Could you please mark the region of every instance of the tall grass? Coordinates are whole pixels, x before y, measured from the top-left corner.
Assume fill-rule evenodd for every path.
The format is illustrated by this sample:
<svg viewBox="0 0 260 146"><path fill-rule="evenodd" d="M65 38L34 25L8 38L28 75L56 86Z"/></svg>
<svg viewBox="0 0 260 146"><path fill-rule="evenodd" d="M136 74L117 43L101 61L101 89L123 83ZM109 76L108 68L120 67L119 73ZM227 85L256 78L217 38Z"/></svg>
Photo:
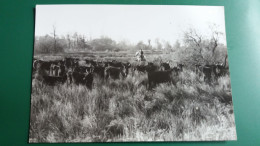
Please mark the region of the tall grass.
<svg viewBox="0 0 260 146"><path fill-rule="evenodd" d="M92 90L80 85L58 85L53 87L45 85L34 80L32 85L31 108L30 133L30 142L93 142L116 141L172 141L213 140L232 140L236 139L236 133L231 94L230 80L228 75L220 78L212 84L203 83L203 77L199 77L193 72L189 70L185 70L178 75L173 75L173 79L176 84L168 83L160 84L152 90L147 90L147 75L140 73L133 73L124 79L112 80L104 80L98 77L94 79L94 86Z"/></svg>

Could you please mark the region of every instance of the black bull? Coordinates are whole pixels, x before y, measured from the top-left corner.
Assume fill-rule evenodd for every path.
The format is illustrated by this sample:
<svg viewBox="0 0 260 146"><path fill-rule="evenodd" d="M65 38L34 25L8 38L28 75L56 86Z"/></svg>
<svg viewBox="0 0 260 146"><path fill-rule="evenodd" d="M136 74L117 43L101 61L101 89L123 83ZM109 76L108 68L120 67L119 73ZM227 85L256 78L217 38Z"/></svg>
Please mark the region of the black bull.
<svg viewBox="0 0 260 146"><path fill-rule="evenodd" d="M108 66L110 67L106 67L105 70L105 77L106 79L110 78L115 79L119 79L121 74L122 77L126 77L127 75L126 70L127 69L118 67L114 67Z"/></svg>
<svg viewBox="0 0 260 146"><path fill-rule="evenodd" d="M61 77L57 76L42 76L43 80L44 83L48 85L53 86L57 84L62 84L66 82L66 76L59 76Z"/></svg>
<svg viewBox="0 0 260 146"><path fill-rule="evenodd" d="M213 75L217 78L218 78L225 75L226 74L228 69L227 70L224 66L220 65L206 65L202 66L200 65L196 65L195 68L195 72L199 74L201 71L204 75L204 81L210 82L212 79L212 75Z"/></svg>
<svg viewBox="0 0 260 146"><path fill-rule="evenodd" d="M80 85L85 85L87 88L92 89L93 79L93 73L81 73L73 71L69 71L67 74L67 83L69 84L73 83L77 85L82 84Z"/></svg>
<svg viewBox="0 0 260 146"><path fill-rule="evenodd" d="M148 72L148 81L149 89L150 89L154 86L160 83L165 83L174 81L172 79L172 72L175 70L168 70L166 71L152 71Z"/></svg>

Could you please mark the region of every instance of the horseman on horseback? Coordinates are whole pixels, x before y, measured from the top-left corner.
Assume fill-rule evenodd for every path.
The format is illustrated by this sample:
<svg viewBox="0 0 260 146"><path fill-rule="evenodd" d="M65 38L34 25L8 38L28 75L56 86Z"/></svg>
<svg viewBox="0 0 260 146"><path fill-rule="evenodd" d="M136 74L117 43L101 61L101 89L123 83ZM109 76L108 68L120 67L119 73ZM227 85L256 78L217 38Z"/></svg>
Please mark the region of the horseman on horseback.
<svg viewBox="0 0 260 146"><path fill-rule="evenodd" d="M137 57L137 61L146 61L142 48L140 51L136 52L135 56Z"/></svg>

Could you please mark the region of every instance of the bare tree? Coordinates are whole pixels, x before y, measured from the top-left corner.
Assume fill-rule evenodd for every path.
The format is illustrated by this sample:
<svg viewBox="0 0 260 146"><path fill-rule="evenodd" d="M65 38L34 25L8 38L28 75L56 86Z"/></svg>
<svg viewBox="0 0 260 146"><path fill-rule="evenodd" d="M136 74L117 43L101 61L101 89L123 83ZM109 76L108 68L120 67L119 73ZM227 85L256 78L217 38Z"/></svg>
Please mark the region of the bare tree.
<svg viewBox="0 0 260 146"><path fill-rule="evenodd" d="M75 32L72 37L73 39L73 43L74 49L77 48L78 48L78 36L77 32Z"/></svg>
<svg viewBox="0 0 260 146"><path fill-rule="evenodd" d="M195 45L197 47L194 47L194 49L198 49L198 50L201 55L202 51L202 45L201 47L202 39L202 35L198 34L196 30L194 29L189 29L188 31L184 33L184 42L187 43L191 45Z"/></svg>
<svg viewBox="0 0 260 146"><path fill-rule="evenodd" d="M71 49L71 37L68 33L67 35L68 47L68 49Z"/></svg>
<svg viewBox="0 0 260 146"><path fill-rule="evenodd" d="M85 49L86 48L86 44L85 37L84 34L81 39L82 48Z"/></svg>
<svg viewBox="0 0 260 146"><path fill-rule="evenodd" d="M185 32L184 33L184 41L186 45L185 49L182 52L184 56L187 56L181 60L188 62L196 63L201 63L205 61L205 59L203 55L203 46L204 48L203 41L203 36L200 34L194 29L190 29Z"/></svg>
<svg viewBox="0 0 260 146"><path fill-rule="evenodd" d="M176 40L173 46L173 49L176 50L180 49L181 46L179 45L181 45L179 41L180 40Z"/></svg>
<svg viewBox="0 0 260 146"><path fill-rule="evenodd" d="M163 47L158 37L157 39L156 37L155 42L158 50L162 50Z"/></svg>
<svg viewBox="0 0 260 146"><path fill-rule="evenodd" d="M56 49L57 44L56 35L56 27L57 26L53 25L53 33L52 33L54 41L53 47L53 51L56 52L57 52L57 47Z"/></svg>
<svg viewBox="0 0 260 146"><path fill-rule="evenodd" d="M228 57L226 53L224 61L224 65L222 66L226 67L227 63L227 57Z"/></svg>
<svg viewBox="0 0 260 146"><path fill-rule="evenodd" d="M211 36L210 45L212 53L212 57L214 57L214 55L215 51L219 44L220 35L221 36L223 36L223 33L218 31L218 26L215 24L214 24L210 26L212 36L211 34Z"/></svg>

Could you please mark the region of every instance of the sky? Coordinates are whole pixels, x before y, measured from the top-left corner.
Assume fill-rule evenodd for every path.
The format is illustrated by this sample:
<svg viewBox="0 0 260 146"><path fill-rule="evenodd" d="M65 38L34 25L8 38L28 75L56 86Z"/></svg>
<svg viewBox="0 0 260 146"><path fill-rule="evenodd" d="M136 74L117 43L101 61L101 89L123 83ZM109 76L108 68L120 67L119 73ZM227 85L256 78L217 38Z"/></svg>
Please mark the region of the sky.
<svg viewBox="0 0 260 146"><path fill-rule="evenodd" d="M76 32L79 34L85 35L85 37L94 39L103 36L109 37L118 42L121 41L127 41L134 44L142 41L147 44L149 38L152 44L156 39L160 41L167 41L173 44L178 40L182 40L184 32L191 28L196 30L200 34L201 34L207 38L211 32L210 25L216 25L218 31L225 33L220 40L222 44L226 44L225 35L226 37L225 28L224 6L188 6L166 5L36 5L36 19L35 36L41 36L53 33L53 26L55 26L57 35L61 36L62 35L72 34Z"/></svg>

